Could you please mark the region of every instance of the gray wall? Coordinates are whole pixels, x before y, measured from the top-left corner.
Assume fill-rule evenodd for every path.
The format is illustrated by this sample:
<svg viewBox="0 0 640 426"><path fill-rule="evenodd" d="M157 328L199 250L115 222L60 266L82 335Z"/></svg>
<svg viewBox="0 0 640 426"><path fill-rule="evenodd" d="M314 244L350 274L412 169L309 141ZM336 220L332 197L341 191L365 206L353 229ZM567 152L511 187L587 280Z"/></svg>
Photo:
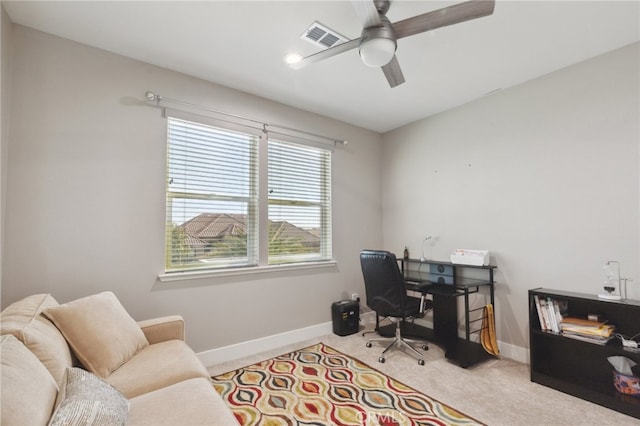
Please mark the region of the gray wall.
<svg viewBox="0 0 640 426"><path fill-rule="evenodd" d="M357 256L362 247L382 245L382 220L379 170L381 135L240 92L15 25L13 29L13 75L6 212L5 251L3 258L2 307L33 292L50 292L60 303L100 291L113 290L136 320L174 313L183 315L187 323L187 339L197 352L330 321L330 303L356 291L365 293ZM334 253L338 268L286 272L162 283L156 280L164 265L164 194L166 135L160 110L141 104L146 90L215 109L347 139L350 144L336 149L333 163Z"/></svg>
<svg viewBox="0 0 640 426"><path fill-rule="evenodd" d="M0 39L1 43L0 50L0 299L2 292L2 262L4 249L5 209L6 204L5 200L7 176L7 171L9 123L9 103L11 88L11 69L12 25L2 3L0 6Z"/></svg>
<svg viewBox="0 0 640 426"><path fill-rule="evenodd" d="M435 236L426 247L433 258L446 260L455 248L491 250L493 263L498 265L496 310L498 339L520 347L528 347L527 320L527 289L542 287L593 293L602 291L603 265L609 260L620 261L622 275L633 279L629 286L629 296L639 299L639 220L639 154L640 132L639 43L620 49L387 133L383 137L383 222L385 247L400 252L406 244L416 258L420 256L425 235ZM475 303L482 307L483 298L476 298Z"/></svg>

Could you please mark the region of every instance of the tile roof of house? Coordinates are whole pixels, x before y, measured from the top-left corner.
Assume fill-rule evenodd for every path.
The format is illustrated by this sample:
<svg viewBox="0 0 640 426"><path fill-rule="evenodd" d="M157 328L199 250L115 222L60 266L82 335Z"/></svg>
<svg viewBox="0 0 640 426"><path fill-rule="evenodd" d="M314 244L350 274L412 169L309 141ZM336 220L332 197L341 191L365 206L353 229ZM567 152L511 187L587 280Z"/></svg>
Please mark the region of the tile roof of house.
<svg viewBox="0 0 640 426"><path fill-rule="evenodd" d="M290 238L299 240L303 243L306 243L319 241L319 237L311 232L304 229L298 227L290 223L285 221L281 221L275 222L270 221L270 227L277 227L271 238L273 240L284 238Z"/></svg>
<svg viewBox="0 0 640 426"><path fill-rule="evenodd" d="M204 241L228 236L241 236L247 234L246 225L246 215L242 214L214 213L202 213L181 225L180 226L194 243L186 242L191 246L206 244ZM289 238L298 240L304 244L309 244L318 243L320 239L317 230L306 230L296 226L286 221L273 221L269 220L270 229L277 227L272 238Z"/></svg>
<svg viewBox="0 0 640 426"><path fill-rule="evenodd" d="M187 234L203 239L216 238L228 235L241 235L246 234L246 215L219 213L202 213L186 222L181 225Z"/></svg>

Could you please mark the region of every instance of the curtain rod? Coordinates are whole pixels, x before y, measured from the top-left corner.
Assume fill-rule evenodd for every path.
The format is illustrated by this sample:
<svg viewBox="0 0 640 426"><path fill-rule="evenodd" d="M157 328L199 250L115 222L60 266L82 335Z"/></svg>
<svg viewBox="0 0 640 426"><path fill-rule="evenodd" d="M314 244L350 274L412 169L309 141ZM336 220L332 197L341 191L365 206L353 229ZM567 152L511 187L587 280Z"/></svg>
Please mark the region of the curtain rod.
<svg viewBox="0 0 640 426"><path fill-rule="evenodd" d="M220 111L204 106L195 104L185 101L165 97L148 90L145 94L146 99L150 102L155 102L156 106L160 107L160 102L162 101L190 107L222 115L255 123L260 125L264 131L268 131L266 127L269 127L291 131L330 141L336 144L346 145L349 141L321 135L310 132L272 123L267 123L254 119L242 116Z"/></svg>

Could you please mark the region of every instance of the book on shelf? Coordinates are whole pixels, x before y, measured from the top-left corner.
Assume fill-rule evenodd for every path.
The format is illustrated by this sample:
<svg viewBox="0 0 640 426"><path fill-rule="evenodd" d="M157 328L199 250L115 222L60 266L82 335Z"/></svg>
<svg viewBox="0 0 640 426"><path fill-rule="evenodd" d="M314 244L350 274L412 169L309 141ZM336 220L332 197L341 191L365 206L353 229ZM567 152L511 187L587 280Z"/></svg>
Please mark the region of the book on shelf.
<svg viewBox="0 0 640 426"><path fill-rule="evenodd" d="M568 308L566 300L560 300L549 297L544 298L538 295L534 295L534 299L542 331L551 331L555 333L559 333L562 331L560 326L567 313Z"/></svg>
<svg viewBox="0 0 640 426"><path fill-rule="evenodd" d="M606 337L591 336L577 333L569 332L564 332L563 330L562 334L563 336L574 339L583 341L600 345L605 345L611 340L616 337L613 335Z"/></svg>
<svg viewBox="0 0 640 426"><path fill-rule="evenodd" d="M602 326L608 323L605 321L596 321L583 318L579 318L567 316L563 319L563 323L569 325L577 326L592 327L597 327Z"/></svg>
<svg viewBox="0 0 640 426"><path fill-rule="evenodd" d="M590 336L601 337L608 337L612 334L615 327L605 322L590 321L578 318L568 317L561 322L561 328L563 332L568 332Z"/></svg>
<svg viewBox="0 0 640 426"><path fill-rule="evenodd" d="M551 331L558 333L561 331L559 326L561 319L556 315L557 307L554 305L557 305L557 301L551 297L547 297L547 308L549 312Z"/></svg>
<svg viewBox="0 0 640 426"><path fill-rule="evenodd" d="M540 297L536 294L535 296L534 294L534 299L539 320L540 325L542 330L546 330L547 328L546 323L543 312L543 308L541 306L541 301Z"/></svg>

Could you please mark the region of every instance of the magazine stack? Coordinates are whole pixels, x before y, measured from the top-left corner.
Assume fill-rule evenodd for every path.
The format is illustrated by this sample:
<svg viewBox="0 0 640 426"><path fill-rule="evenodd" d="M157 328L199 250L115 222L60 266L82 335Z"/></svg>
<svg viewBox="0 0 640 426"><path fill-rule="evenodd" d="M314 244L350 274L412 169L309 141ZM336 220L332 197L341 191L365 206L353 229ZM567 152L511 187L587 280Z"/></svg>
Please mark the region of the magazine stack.
<svg viewBox="0 0 640 426"><path fill-rule="evenodd" d="M610 340L614 337L614 331L615 327L604 322L593 321L585 319L569 317L564 317L560 325L563 336L585 341L601 345L605 345Z"/></svg>

